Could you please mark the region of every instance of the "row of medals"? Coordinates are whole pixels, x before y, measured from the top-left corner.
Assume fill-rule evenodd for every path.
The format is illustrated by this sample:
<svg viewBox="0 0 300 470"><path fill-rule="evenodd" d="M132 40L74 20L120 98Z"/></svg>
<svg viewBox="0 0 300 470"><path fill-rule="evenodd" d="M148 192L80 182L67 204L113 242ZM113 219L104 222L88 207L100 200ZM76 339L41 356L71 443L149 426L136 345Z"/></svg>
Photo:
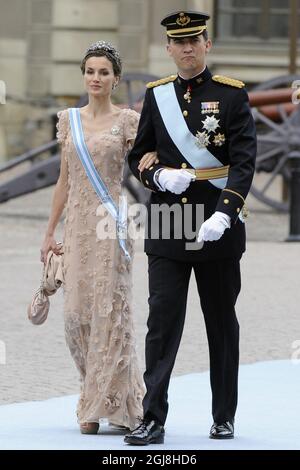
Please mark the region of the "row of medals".
<svg viewBox="0 0 300 470"><path fill-rule="evenodd" d="M217 129L220 128L219 121L215 116L206 116L206 120L202 121L203 127L206 130L203 132L198 131L195 137L195 144L200 148L205 148L211 144L210 139L210 133L216 134L214 137L213 142L216 146L222 146L225 142L225 135L220 133L217 134L216 133ZM202 114L206 114L210 113L217 114L219 113L219 102L202 102ZM188 88L187 92L184 94L184 98L189 104L191 101L191 90ZM184 112L184 116L187 116L187 112Z"/></svg>

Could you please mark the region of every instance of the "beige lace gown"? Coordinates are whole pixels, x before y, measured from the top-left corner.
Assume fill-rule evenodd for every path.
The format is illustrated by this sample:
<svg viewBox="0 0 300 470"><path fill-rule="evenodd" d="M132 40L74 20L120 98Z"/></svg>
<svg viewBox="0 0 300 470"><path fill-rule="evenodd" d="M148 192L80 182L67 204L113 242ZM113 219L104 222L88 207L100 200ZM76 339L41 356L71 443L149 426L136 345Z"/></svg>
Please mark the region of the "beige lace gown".
<svg viewBox="0 0 300 470"><path fill-rule="evenodd" d="M68 112L64 110L59 113L58 130L57 137L62 146L62 158L67 159L69 191L66 213L64 237L64 308L66 340L75 363L80 373L81 391L77 409L78 423L97 422L102 418L108 418L110 423L134 428L138 417L142 416L142 400L144 393L144 386L139 368L136 354L131 302L132 282L132 262L127 261L117 239L101 239L97 237L97 224L104 219L105 214L100 215L101 203L85 173L72 141ZM135 139L139 116L134 110L123 109L110 130L91 135L85 135L85 141L96 167L118 206L125 156L130 139ZM131 256L133 253L132 240L127 240L127 246Z"/></svg>

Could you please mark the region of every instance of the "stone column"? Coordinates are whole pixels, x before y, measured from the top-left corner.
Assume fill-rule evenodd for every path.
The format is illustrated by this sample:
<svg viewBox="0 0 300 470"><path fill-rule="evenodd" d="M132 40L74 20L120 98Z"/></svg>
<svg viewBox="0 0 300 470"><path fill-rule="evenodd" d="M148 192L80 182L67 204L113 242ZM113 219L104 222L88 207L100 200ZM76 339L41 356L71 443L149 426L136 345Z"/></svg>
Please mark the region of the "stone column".
<svg viewBox="0 0 300 470"><path fill-rule="evenodd" d="M53 5L52 18L51 53L51 72L50 91L54 96L63 97L77 97L83 93L82 75L79 66L82 57L85 51L90 44L99 40L106 40L119 47L118 35L119 13L119 0L52 0Z"/></svg>
<svg viewBox="0 0 300 470"><path fill-rule="evenodd" d="M124 71L147 71L149 51L149 43L151 31L151 26L148 20L152 7L152 1L144 0L119 0L119 32L118 30L120 52L124 60Z"/></svg>
<svg viewBox="0 0 300 470"><path fill-rule="evenodd" d="M28 9L27 16L28 20L27 39L28 46L27 59L27 91L28 95L35 98L42 97L50 94L50 82L51 60L51 46L52 8L53 4L52 0L28 0Z"/></svg>
<svg viewBox="0 0 300 470"><path fill-rule="evenodd" d="M4 86L7 95L11 97L24 98L26 93L26 32L27 26L26 22L27 2L23 0L0 0L0 79L2 91ZM10 155L15 156L22 148L23 140L22 125L24 114L22 110L23 106L10 99L5 104L1 93L0 102L0 162L5 160Z"/></svg>

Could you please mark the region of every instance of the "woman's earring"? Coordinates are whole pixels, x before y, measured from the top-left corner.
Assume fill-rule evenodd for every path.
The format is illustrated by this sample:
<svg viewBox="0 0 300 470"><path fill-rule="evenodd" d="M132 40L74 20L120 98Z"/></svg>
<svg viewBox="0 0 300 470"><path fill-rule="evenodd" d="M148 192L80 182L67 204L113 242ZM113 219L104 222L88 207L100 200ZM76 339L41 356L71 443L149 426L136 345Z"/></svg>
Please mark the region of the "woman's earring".
<svg viewBox="0 0 300 470"><path fill-rule="evenodd" d="M112 89L113 90L115 90L117 88L118 82L114 82Z"/></svg>

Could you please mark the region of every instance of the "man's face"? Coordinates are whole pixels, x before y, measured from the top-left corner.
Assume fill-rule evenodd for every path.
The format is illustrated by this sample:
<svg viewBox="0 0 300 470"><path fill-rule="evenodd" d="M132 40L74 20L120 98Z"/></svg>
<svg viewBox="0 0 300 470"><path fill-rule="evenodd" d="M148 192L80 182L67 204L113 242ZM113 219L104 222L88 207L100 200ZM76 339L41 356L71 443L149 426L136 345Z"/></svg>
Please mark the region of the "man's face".
<svg viewBox="0 0 300 470"><path fill-rule="evenodd" d="M206 41L202 35L197 35L199 36L194 36L182 38L172 38L167 46L167 50L170 57L172 57L179 71L189 73L200 71L205 67L206 63L206 55L211 48L212 44L210 38Z"/></svg>

